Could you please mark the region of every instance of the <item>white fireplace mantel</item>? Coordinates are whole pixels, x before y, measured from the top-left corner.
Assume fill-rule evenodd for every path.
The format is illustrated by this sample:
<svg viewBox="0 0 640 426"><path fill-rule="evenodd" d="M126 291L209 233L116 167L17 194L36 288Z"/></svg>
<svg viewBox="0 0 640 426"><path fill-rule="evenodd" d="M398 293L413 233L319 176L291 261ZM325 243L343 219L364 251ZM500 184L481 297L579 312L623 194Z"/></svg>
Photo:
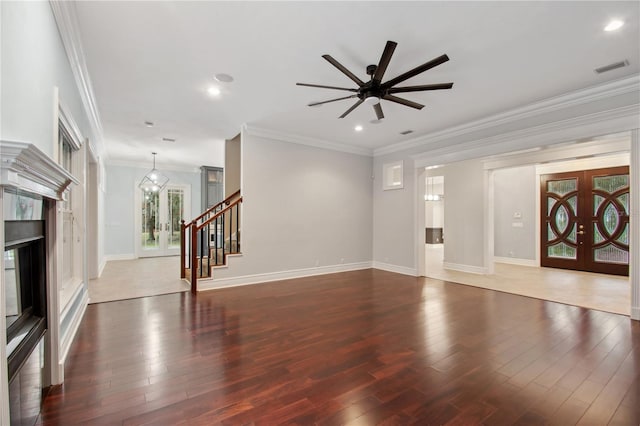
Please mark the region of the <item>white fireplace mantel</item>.
<svg viewBox="0 0 640 426"><path fill-rule="evenodd" d="M78 184L78 180L41 151L34 144L20 142L0 141L0 186L8 186L38 194L52 199L63 200L65 192L71 183Z"/></svg>

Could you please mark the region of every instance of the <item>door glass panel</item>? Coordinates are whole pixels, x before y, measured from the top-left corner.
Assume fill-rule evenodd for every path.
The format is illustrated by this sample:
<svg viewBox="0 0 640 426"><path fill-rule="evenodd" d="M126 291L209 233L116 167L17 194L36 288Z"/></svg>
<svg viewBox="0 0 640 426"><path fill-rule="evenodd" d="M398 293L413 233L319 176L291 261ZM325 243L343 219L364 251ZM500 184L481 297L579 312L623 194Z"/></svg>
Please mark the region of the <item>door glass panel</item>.
<svg viewBox="0 0 640 426"><path fill-rule="evenodd" d="M552 197L548 197L547 200L547 216L550 216L553 208L557 201L553 198Z"/></svg>
<svg viewBox="0 0 640 426"><path fill-rule="evenodd" d="M574 243L576 243L576 224L574 223L572 227L571 231L567 237L567 241Z"/></svg>
<svg viewBox="0 0 640 426"><path fill-rule="evenodd" d="M593 215L597 217L597 213L601 206L603 201L605 200L605 198L599 195L595 194L593 196Z"/></svg>
<svg viewBox="0 0 640 426"><path fill-rule="evenodd" d="M617 199L623 207L624 209L625 214L628 215L629 213L629 196L628 192L617 197Z"/></svg>
<svg viewBox="0 0 640 426"><path fill-rule="evenodd" d="M625 224L622 233L616 239L616 241L624 244L627 245L629 244L629 240L628 235L629 225L627 224Z"/></svg>
<svg viewBox="0 0 640 426"><path fill-rule="evenodd" d="M564 205L560 205L556 212L555 217L555 223L556 227L561 234L564 233L567 228L569 221L569 216L567 211Z"/></svg>
<svg viewBox="0 0 640 426"><path fill-rule="evenodd" d="M613 204L609 202L604 211L603 218L603 225L609 237L612 235L616 229L618 225L618 216L617 211Z"/></svg>
<svg viewBox="0 0 640 426"><path fill-rule="evenodd" d="M629 185L629 179L628 175L614 175L616 176L611 176L593 177L593 187L594 189L603 191L608 193L612 193L616 191Z"/></svg>
<svg viewBox="0 0 640 426"><path fill-rule="evenodd" d="M577 195L575 195L567 199L569 205L571 209L570 213L575 216L577 211Z"/></svg>
<svg viewBox="0 0 640 426"><path fill-rule="evenodd" d="M618 248L611 244L605 246L594 250L594 261L599 262L611 263L620 264L628 264L629 252Z"/></svg>
<svg viewBox="0 0 640 426"><path fill-rule="evenodd" d="M577 253L576 248L569 246L564 243L559 243L548 247L548 257L567 259L576 259Z"/></svg>
<svg viewBox="0 0 640 426"><path fill-rule="evenodd" d="M604 241L605 241L605 239L600 232L596 223L593 223L593 242L594 244L598 244Z"/></svg>
<svg viewBox="0 0 640 426"><path fill-rule="evenodd" d="M180 248L180 222L184 216L184 191L181 189L167 189L168 203L168 248Z"/></svg>
<svg viewBox="0 0 640 426"><path fill-rule="evenodd" d="M547 240L550 241L552 241L556 239L557 237L550 224L547 224L548 230Z"/></svg>
<svg viewBox="0 0 640 426"><path fill-rule="evenodd" d="M577 190L577 179L569 179L563 180L551 181L547 182L547 191L563 196L571 192Z"/></svg>
<svg viewBox="0 0 640 426"><path fill-rule="evenodd" d="M160 229L159 216L159 192L144 192L143 190L141 216L142 224L141 247L146 250L159 248L159 233Z"/></svg>

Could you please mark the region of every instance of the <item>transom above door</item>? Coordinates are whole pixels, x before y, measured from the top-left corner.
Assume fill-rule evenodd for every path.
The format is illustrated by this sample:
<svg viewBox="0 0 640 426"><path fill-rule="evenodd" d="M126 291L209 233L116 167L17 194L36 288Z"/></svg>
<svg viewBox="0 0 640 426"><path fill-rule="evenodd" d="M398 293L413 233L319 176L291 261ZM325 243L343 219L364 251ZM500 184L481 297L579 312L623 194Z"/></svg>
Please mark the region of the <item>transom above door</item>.
<svg viewBox="0 0 640 426"><path fill-rule="evenodd" d="M621 167L552 174L541 176L541 266L578 270L620 275L629 275L629 168Z"/></svg>

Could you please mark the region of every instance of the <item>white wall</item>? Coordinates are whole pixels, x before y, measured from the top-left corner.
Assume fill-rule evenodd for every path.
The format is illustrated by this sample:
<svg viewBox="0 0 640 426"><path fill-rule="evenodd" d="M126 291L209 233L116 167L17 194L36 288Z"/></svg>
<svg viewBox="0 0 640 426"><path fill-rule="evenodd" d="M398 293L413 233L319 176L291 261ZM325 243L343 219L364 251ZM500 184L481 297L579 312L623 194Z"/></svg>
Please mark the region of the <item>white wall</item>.
<svg viewBox="0 0 640 426"><path fill-rule="evenodd" d="M415 222L415 206L420 196L417 194L414 164L412 159L391 155L387 156L374 158L373 205L373 260L381 267L394 266L395 270L415 275L414 248L415 244L414 237L416 226L412 226ZM382 168L383 164L396 161L403 159L403 189L383 190ZM425 201L422 195L420 203Z"/></svg>
<svg viewBox="0 0 640 426"><path fill-rule="evenodd" d="M539 188L536 184L536 167L532 165L494 171L494 256L499 257L534 260L536 256L536 192ZM520 218L514 217L516 213L520 213ZM516 227L519 223L523 227Z"/></svg>
<svg viewBox="0 0 640 426"><path fill-rule="evenodd" d="M242 208L241 257L230 258L229 268L214 270L214 278L221 280L242 277L306 270L298 275L309 274L318 269L367 262L370 266L372 241L372 230L371 158L301 145L249 135L244 132L242 142L242 193L244 200ZM236 283L246 283L248 279L239 279Z"/></svg>
<svg viewBox="0 0 640 426"><path fill-rule="evenodd" d="M445 198L444 203L444 222L447 224L444 249L444 263L477 267L482 267L484 262L484 202L485 198L484 185L484 171L482 162L478 160L470 160L450 164L438 170L438 174L444 175Z"/></svg>
<svg viewBox="0 0 640 426"><path fill-rule="evenodd" d="M135 191L138 190L137 185L144 176L151 168L151 161L148 167L136 167L124 165L106 165L106 192L104 197L105 209L105 254L106 258L133 257L136 251L135 216L136 212L135 199ZM161 165L157 165L158 169L170 179L169 184L186 184L191 185L191 217L184 220L189 220L201 213L201 199L200 195L201 181L200 171L178 171L163 169Z"/></svg>
<svg viewBox="0 0 640 426"><path fill-rule="evenodd" d="M52 155L54 132L54 86L58 87L60 99L71 113L83 135L90 139L94 138L84 111L77 87L48 2L0 2L2 20L0 41L1 67L1 90L0 139L32 143L48 155Z"/></svg>

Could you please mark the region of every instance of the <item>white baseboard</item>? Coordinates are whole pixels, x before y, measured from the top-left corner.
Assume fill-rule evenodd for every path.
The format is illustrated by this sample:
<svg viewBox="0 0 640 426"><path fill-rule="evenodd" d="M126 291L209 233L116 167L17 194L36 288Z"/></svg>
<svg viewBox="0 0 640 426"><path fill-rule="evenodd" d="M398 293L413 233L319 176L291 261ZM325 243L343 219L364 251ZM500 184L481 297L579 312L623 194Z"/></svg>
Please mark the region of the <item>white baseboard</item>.
<svg viewBox="0 0 640 426"><path fill-rule="evenodd" d="M106 255L105 254L104 259L105 265L107 261L123 260L133 260L139 258L133 253L129 253L131 254L124 254Z"/></svg>
<svg viewBox="0 0 640 426"><path fill-rule="evenodd" d="M631 319L640 321L640 307L632 307L631 310L631 316L630 314Z"/></svg>
<svg viewBox="0 0 640 426"><path fill-rule="evenodd" d="M494 262L499 263L509 264L523 266L538 267L536 260L505 257L494 256Z"/></svg>
<svg viewBox="0 0 640 426"><path fill-rule="evenodd" d="M73 299L81 297L80 306L73 314L69 328L69 330L66 336L61 336L61 340L60 364L64 365L67 356L74 338L76 334L89 302L88 295L88 290L83 284L80 288L84 290L77 292ZM71 312L62 312L61 319ZM72 306L75 305L74 300L70 301L68 306Z"/></svg>
<svg viewBox="0 0 640 426"><path fill-rule="evenodd" d="M459 264L451 263L447 262L443 262L443 267L446 269L463 272L477 274L487 274L487 268L478 266Z"/></svg>
<svg viewBox="0 0 640 426"><path fill-rule="evenodd" d="M198 281L198 291L231 287L254 284L290 279L341 272L368 269L372 267L371 261L362 262L301 269L242 276L236 277L224 278L202 281Z"/></svg>
<svg viewBox="0 0 640 426"><path fill-rule="evenodd" d="M406 275L413 276L417 276L417 271L415 268L411 268L407 267L384 263L383 262L373 261L373 268L387 271Z"/></svg>

